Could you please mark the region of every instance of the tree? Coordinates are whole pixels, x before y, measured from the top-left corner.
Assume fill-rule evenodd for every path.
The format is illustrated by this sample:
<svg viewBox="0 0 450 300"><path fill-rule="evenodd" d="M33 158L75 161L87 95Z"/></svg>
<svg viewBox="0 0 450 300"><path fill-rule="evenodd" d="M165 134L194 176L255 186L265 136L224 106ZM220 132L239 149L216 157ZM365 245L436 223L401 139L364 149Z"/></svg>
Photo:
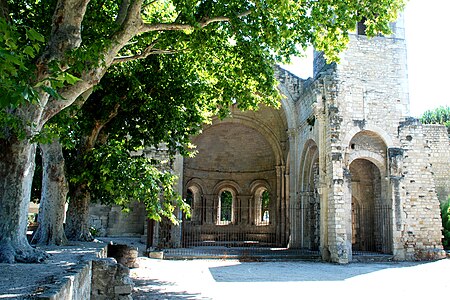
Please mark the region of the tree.
<svg viewBox="0 0 450 300"><path fill-rule="evenodd" d="M422 123L427 124L439 124L444 125L446 126L449 133L450 135L450 107L446 106L442 106L432 110L428 110L424 112L420 119Z"/></svg>
<svg viewBox="0 0 450 300"><path fill-rule="evenodd" d="M64 229L63 225L66 200L66 196L68 192L68 183L65 174L65 164L61 144L56 137L51 142L40 144L42 156L43 173L42 180L42 185L38 218L38 227L33 237L33 242L39 245L63 245L67 244L67 239L64 233Z"/></svg>
<svg viewBox="0 0 450 300"><path fill-rule="evenodd" d="M86 240L90 238L87 224L89 199L108 204L117 204L126 209L132 200L145 202L149 218L159 220L162 215L174 221L172 199L182 207L183 203L176 201L179 197L174 197L173 184L174 176L168 171L158 170L154 164L158 162L145 157L142 151L150 147L158 148L163 142L168 148L171 160L175 153L187 154L190 142L189 137L200 130L207 117L217 112L217 107L202 99L213 98L211 82L199 77L197 63L189 54L178 53L171 56L151 57L120 67L116 67L103 78L99 86L86 102L76 117L81 121L77 122L79 146L67 154L70 168L71 188L66 232L70 240ZM165 192L161 203L157 187L161 187ZM141 155L131 154L141 152ZM116 87L111 91L110 86Z"/></svg>
<svg viewBox="0 0 450 300"><path fill-rule="evenodd" d="M217 102L225 108L235 100L242 109L254 106L259 102L271 102L276 101L272 68L273 63L287 59L289 55L299 53L298 48L311 44L329 58L336 58L336 53L345 47L348 31L354 29L356 22L364 18L368 34L385 33L389 31L388 23L395 19L397 13L404 5L403 0L327 1L262 0L254 1L228 0L206 1L175 0L171 1L135 0L112 1L86 0L22 1L2 0L0 11L3 15L0 47L2 66L7 72L0 75L3 83L1 96L2 126L0 165L1 178L0 191L0 262L39 261L45 258L45 254L30 247L25 237L26 217L34 168L35 146L36 137L48 120L65 108L71 106L79 96L93 88L113 64L145 57L152 54L182 51L190 51L210 47L210 54L217 59L234 59L236 68L224 71L223 76L235 77L237 85L246 80L255 88L235 96L219 89ZM251 63L254 70L250 78L239 78L241 67ZM266 85L272 86L272 93L264 95L257 89ZM35 41L43 42L45 36L45 47L36 47ZM227 56L238 51L244 56ZM31 28L43 30L41 35ZM212 61L204 59L205 66Z"/></svg>

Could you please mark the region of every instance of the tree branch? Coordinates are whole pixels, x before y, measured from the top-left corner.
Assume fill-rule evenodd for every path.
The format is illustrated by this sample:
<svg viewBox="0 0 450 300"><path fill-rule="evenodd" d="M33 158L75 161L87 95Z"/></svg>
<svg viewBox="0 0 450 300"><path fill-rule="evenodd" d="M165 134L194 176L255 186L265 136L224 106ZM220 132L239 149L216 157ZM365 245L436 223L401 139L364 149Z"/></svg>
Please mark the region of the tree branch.
<svg viewBox="0 0 450 300"><path fill-rule="evenodd" d="M213 23L226 22L230 22L232 18L224 16L219 16L217 17L209 18L205 18L201 21L197 23L197 25L182 24L176 23L163 23L149 24L143 23L140 32L141 33L156 31L172 31L191 30L197 28L203 28ZM241 18L246 16L252 13L252 10L248 10L244 12L236 15L236 18Z"/></svg>
<svg viewBox="0 0 450 300"><path fill-rule="evenodd" d="M149 55L168 54L173 54L178 52L180 51L175 50L153 49L157 42L157 39L156 41L154 41L148 46L140 53L135 55L123 56L118 57L114 58L113 64L115 64L122 63L139 59L143 59L149 56Z"/></svg>
<svg viewBox="0 0 450 300"><path fill-rule="evenodd" d="M130 5L130 0L123 0L120 6L118 14L115 21L118 25L122 25L126 18L128 9Z"/></svg>
<svg viewBox="0 0 450 300"><path fill-rule="evenodd" d="M118 111L121 105L117 103L106 119L102 120L96 120L95 123L94 127L91 132L89 136L87 138L85 142L85 150L91 150L94 146L98 138L98 136L101 131L106 125L107 124L118 115Z"/></svg>
<svg viewBox="0 0 450 300"><path fill-rule="evenodd" d="M51 37L48 45L48 49L41 59L41 61L50 61L54 59L61 59L68 50L78 48L81 43L81 24L86 11L87 6L90 0L58 0L53 16Z"/></svg>

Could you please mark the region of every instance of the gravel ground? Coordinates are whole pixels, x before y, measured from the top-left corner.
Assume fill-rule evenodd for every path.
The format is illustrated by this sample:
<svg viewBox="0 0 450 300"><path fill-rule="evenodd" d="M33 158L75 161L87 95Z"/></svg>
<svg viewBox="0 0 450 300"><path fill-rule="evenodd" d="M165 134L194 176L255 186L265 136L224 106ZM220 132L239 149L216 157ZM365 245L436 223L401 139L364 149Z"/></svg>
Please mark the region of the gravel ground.
<svg viewBox="0 0 450 300"><path fill-rule="evenodd" d="M398 263L353 263L346 265L339 265L326 263L294 261L288 262L241 262L233 260L206 260L174 261L140 258L140 267L130 271L136 285L133 299L300 299L307 297L318 299L429 299L447 298L450 290L450 259L423 263L404 262Z"/></svg>

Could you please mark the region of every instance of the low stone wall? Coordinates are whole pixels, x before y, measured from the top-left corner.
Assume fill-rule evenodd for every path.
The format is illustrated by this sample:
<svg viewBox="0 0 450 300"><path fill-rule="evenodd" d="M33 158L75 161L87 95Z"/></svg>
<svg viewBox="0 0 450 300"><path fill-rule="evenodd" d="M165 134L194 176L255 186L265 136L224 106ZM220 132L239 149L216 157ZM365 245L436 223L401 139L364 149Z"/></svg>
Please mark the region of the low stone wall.
<svg viewBox="0 0 450 300"><path fill-rule="evenodd" d="M50 254L50 258L45 263L33 264L0 264L0 272L2 278L0 282L0 298L53 300L119 299L131 299L131 293L134 285L129 275L129 268L118 263L114 258L107 258L107 243L78 243L70 246L58 247L42 247L46 252Z"/></svg>
<svg viewBox="0 0 450 300"><path fill-rule="evenodd" d="M53 280L47 282L45 286L49 289L42 294L41 294L32 299L49 300L67 300L90 299L91 289L92 267L92 262L90 261L77 266L73 267L71 271L75 274L62 277L64 278L53 277Z"/></svg>
<svg viewBox="0 0 450 300"><path fill-rule="evenodd" d="M131 295L134 285L129 275L130 273L127 267L119 263L113 258L105 258L92 261L92 277L91 300L104 300L117 299L119 300L132 299ZM83 300L87 298L79 298Z"/></svg>

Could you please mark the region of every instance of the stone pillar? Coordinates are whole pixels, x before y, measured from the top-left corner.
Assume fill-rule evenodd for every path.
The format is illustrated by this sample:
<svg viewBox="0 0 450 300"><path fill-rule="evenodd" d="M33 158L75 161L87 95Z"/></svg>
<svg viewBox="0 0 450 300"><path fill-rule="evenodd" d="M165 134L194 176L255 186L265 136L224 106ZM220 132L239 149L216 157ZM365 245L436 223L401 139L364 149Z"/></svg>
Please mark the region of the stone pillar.
<svg viewBox="0 0 450 300"><path fill-rule="evenodd" d="M251 207L250 203L252 196L248 195L241 195L237 197L240 203L238 216L239 220L239 224L244 224L242 225L250 224L251 222L250 209L252 206Z"/></svg>
<svg viewBox="0 0 450 300"><path fill-rule="evenodd" d="M345 229L345 235L342 236L345 241L345 245L347 254L347 262L350 262L352 259L352 188L351 175L349 170L345 169L344 172L343 196L343 200L342 211L340 216L342 222Z"/></svg>
<svg viewBox="0 0 450 300"><path fill-rule="evenodd" d="M183 158L181 155L177 154L174 160L172 168L176 175L178 173L178 180L175 187L178 193L181 195L183 194ZM171 242L172 246L176 248L181 247L182 243L182 228L180 224L179 225L171 224ZM177 216L178 219L182 220L182 214L181 210L177 208L176 212L174 212Z"/></svg>
<svg viewBox="0 0 450 300"><path fill-rule="evenodd" d="M394 257L399 260L405 260L405 249L402 241L403 223L402 219L404 214L402 207L403 206L402 202L405 197L405 190L403 184L402 169L403 153L403 149L399 148L389 148L388 151L389 171L390 187L391 191L390 192L392 199L392 221L393 219L392 226L393 246L392 248Z"/></svg>
<svg viewBox="0 0 450 300"><path fill-rule="evenodd" d="M297 196L298 194L298 170L300 162L298 158L298 141L297 137L300 132L296 129L288 129L289 145L290 152L289 157L290 158L289 165L289 175L286 175L286 195L289 200L287 206L289 213L288 215L289 219L289 239L288 248L300 248L299 233L300 230L298 225L299 223L299 203L298 205L299 200Z"/></svg>
<svg viewBox="0 0 450 300"><path fill-rule="evenodd" d="M277 178L276 183L276 241L277 245L281 246L282 240L282 223L281 216L282 218L281 210L282 212L281 199L281 188L280 184L281 172L281 167L277 165L276 170L276 174Z"/></svg>
<svg viewBox="0 0 450 300"><path fill-rule="evenodd" d="M287 228L286 224L287 214L286 208L285 185L285 166L281 166L280 169L280 191L281 211L281 234L282 232L281 238L281 242L284 247L287 241L286 239L287 235Z"/></svg>
<svg viewBox="0 0 450 300"><path fill-rule="evenodd" d="M290 225L291 221L290 216L290 197L289 188L290 178L289 174L287 174L290 170L285 170L285 180L284 179L285 186L284 184L285 190L284 194L285 208L285 231L286 233L285 240L289 245L290 229Z"/></svg>
<svg viewBox="0 0 450 300"><path fill-rule="evenodd" d="M216 224L217 219L217 215L218 199L216 199L215 195L207 194L204 195L205 205L205 221L204 219L205 224Z"/></svg>
<svg viewBox="0 0 450 300"><path fill-rule="evenodd" d="M286 213L285 190L285 166L276 166L277 182L277 213L277 244L281 246L285 246L286 242Z"/></svg>
<svg viewBox="0 0 450 300"><path fill-rule="evenodd" d="M328 172L332 173L331 165L329 164L328 153L331 149L329 143L327 121L323 98L325 97L321 92L317 92L316 97L316 102L314 105L314 113L316 120L316 126L318 134L319 167L319 179L316 187L319 198L320 214L320 244L319 248L323 260L328 261L330 260L330 255L329 242L328 238L329 234L328 228L329 224L328 220L329 216L329 188L331 181L330 176ZM317 91L322 91L318 87Z"/></svg>

